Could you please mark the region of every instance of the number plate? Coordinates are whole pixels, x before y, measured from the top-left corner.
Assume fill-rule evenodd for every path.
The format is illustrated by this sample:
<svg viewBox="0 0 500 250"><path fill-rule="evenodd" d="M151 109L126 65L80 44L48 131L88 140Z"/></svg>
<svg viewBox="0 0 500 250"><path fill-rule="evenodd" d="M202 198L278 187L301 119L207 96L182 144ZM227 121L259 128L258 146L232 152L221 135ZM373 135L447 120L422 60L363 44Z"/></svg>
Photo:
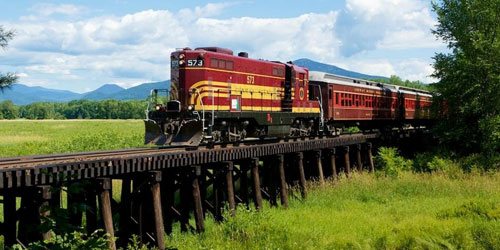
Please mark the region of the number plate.
<svg viewBox="0 0 500 250"><path fill-rule="evenodd" d="M187 60L187 66L190 67L203 67L204 65L204 60L202 59L191 59Z"/></svg>

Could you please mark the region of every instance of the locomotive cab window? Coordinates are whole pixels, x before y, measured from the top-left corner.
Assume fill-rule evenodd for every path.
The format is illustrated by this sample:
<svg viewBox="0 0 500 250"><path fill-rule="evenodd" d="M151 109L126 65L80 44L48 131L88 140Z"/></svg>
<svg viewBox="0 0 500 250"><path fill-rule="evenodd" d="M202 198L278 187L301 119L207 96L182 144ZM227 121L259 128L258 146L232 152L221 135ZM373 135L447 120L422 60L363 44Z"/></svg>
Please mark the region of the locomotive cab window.
<svg viewBox="0 0 500 250"><path fill-rule="evenodd" d="M231 70L235 69L234 68L234 62L232 61L226 61L226 69Z"/></svg>
<svg viewBox="0 0 500 250"><path fill-rule="evenodd" d="M218 66L218 60L215 58L211 58L211 67L213 68L217 68Z"/></svg>
<svg viewBox="0 0 500 250"><path fill-rule="evenodd" d="M224 69L226 68L226 61L223 60L219 60L218 64L219 68Z"/></svg>

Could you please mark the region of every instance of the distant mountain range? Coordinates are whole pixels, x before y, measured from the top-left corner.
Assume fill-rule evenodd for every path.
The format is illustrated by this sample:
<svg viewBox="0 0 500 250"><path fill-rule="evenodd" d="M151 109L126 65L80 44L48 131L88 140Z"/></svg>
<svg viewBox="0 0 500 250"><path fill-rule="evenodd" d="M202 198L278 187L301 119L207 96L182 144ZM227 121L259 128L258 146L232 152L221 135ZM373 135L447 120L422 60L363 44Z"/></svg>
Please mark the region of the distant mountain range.
<svg viewBox="0 0 500 250"><path fill-rule="evenodd" d="M115 84L106 84L95 90L85 93L80 94L65 90L50 89L42 87L32 87L21 84L16 84L0 93L0 101L11 100L17 105L26 105L35 102L65 102L73 100L85 99L90 100L104 100L109 99L122 100L145 99L150 93L151 89L170 89L170 80L166 81L148 83L144 83L137 86L125 89ZM306 59L299 59L293 62L297 65L305 67L312 71L321 71L349 77L367 79L379 79L383 78L387 79L386 77L369 75L346 70L335 66L321 63Z"/></svg>
<svg viewBox="0 0 500 250"><path fill-rule="evenodd" d="M0 101L10 100L17 105L26 105L35 102L67 102L73 100L85 99L90 100L104 100L108 99L123 100L145 99L150 93L151 89L161 89L170 88L170 80L151 83L144 83L137 86L126 89L114 84L106 84L95 90L81 94L65 90L58 90L39 87L32 87L21 84L15 84L9 88L0 93Z"/></svg>
<svg viewBox="0 0 500 250"><path fill-rule="evenodd" d="M293 61L296 65L307 68L311 71L316 71L327 72L327 73L339 75L347 77L362 79L388 79L387 77L370 75L360 73L343 69L332 65L321 63L307 59L299 59L294 61Z"/></svg>

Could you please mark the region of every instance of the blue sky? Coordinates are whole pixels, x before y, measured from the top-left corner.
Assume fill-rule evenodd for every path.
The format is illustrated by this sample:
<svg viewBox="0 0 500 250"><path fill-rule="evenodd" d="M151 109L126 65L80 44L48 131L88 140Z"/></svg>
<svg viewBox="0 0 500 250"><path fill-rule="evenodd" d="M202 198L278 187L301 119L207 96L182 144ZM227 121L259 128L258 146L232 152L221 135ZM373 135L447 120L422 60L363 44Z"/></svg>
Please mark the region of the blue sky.
<svg viewBox="0 0 500 250"><path fill-rule="evenodd" d="M0 24L6 29L15 29L16 36L6 51L0 51L0 72L16 72L23 84L83 92L93 90L106 83L114 83L126 88L146 82L169 79L169 55L175 48L186 47L213 46L226 47L236 51L248 51L251 57L285 61L307 58L363 73L388 76L394 74L410 80L433 81L429 76L432 72L432 57L435 52L447 51L445 45L434 37L430 31L437 22L429 1L411 0L349 0L341 1L323 0L297 1L285 0L265 1L134 1L129 0L45 1L12 1L0 0Z"/></svg>

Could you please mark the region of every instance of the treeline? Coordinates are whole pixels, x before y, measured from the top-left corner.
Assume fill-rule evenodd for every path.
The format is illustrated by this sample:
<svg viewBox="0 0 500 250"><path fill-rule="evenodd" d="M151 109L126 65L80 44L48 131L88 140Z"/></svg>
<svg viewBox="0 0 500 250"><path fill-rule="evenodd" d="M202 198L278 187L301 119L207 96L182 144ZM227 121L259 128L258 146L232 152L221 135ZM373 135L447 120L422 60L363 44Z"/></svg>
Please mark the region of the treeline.
<svg viewBox="0 0 500 250"><path fill-rule="evenodd" d="M401 77L394 75L393 75L388 79L370 79L377 82L379 82L384 83L401 86L417 89L425 90L429 91L433 91L432 86L434 86L430 84L426 84L422 82L417 80L417 81L404 80L403 81Z"/></svg>
<svg viewBox="0 0 500 250"><path fill-rule="evenodd" d="M141 119L145 118L145 110L147 106L147 102L143 100L129 100L125 101L111 100L96 101L84 100L76 100L65 103L51 102L38 102L27 105L15 105L10 101L0 102L0 119L16 119L20 118L29 119Z"/></svg>

